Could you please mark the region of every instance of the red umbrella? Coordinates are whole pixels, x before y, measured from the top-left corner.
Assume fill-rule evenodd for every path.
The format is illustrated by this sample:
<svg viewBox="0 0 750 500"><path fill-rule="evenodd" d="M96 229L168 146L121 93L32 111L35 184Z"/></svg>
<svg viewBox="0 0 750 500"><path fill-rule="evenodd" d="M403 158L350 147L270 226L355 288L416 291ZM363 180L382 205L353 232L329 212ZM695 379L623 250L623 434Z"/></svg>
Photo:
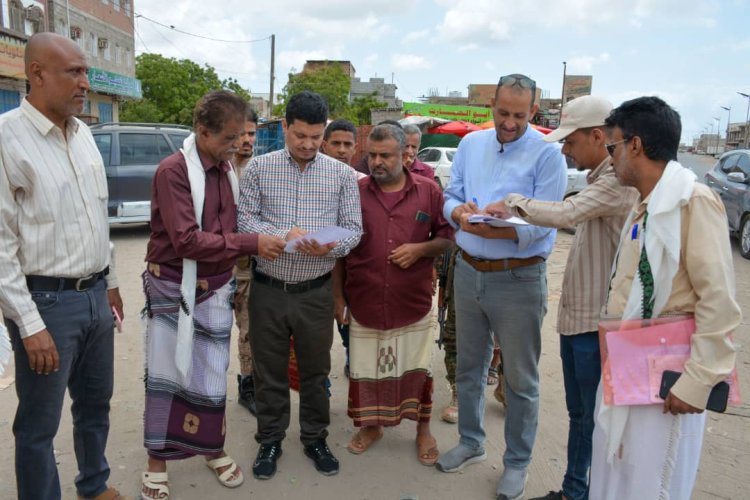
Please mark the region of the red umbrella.
<svg viewBox="0 0 750 500"><path fill-rule="evenodd" d="M475 124L463 121L454 121L439 126L428 129L428 133L433 134L448 134L455 135L462 137L471 132L480 130L480 127Z"/></svg>

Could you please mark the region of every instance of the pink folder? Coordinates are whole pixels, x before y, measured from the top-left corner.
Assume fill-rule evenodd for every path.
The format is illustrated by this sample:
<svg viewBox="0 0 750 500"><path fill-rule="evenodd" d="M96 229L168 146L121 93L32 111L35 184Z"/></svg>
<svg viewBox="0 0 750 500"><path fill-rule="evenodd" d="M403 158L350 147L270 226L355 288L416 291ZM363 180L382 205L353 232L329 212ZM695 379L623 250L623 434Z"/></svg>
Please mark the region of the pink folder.
<svg viewBox="0 0 750 500"><path fill-rule="evenodd" d="M664 401L658 396L662 374L664 370L684 371L684 365L690 355L690 338L695 329L695 319L691 317L675 317L659 318L654 320L604 321L600 322L600 341L602 361L602 378L604 397L604 402L609 405L641 405L660 404ZM726 380L730 385L730 404L739 406L740 400L737 381L736 368Z"/></svg>

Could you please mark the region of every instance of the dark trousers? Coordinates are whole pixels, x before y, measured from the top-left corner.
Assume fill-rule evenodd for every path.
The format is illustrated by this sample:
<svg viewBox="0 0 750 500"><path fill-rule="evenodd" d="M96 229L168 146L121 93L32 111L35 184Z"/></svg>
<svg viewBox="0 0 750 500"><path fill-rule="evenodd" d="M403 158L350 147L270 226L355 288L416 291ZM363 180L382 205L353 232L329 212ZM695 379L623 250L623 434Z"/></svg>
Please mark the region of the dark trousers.
<svg viewBox="0 0 750 500"><path fill-rule="evenodd" d="M7 321L15 353L16 391L19 402L13 426L15 441L15 461L18 498L22 500L52 500L61 498L61 490L53 448L53 440L58 430L66 387L71 395L75 452L79 473L75 480L78 496L93 497L105 491L110 469L105 457L105 451L109 429L109 412L113 386L113 317L107 299L105 282L101 279L93 288L83 292L69 291L32 292L32 297L55 344L60 358L59 371L44 375L38 375L30 369L28 359L16 325L12 321Z"/></svg>
<svg viewBox="0 0 750 500"><path fill-rule="evenodd" d="M568 463L563 483L563 493L569 500L588 500L589 474L592 457L592 435L594 427L594 415L597 390L601 374L601 365L598 332L590 332L570 336L560 335L560 350L562 362L566 402L569 415L569 432L567 452Z"/></svg>
<svg viewBox="0 0 750 500"><path fill-rule="evenodd" d="M265 444L283 440L290 421L289 383L287 369L289 361L290 336L294 335L294 343L300 381L300 415L301 441L306 445L328 436L327 428L330 422L329 401L326 391L326 381L330 371L330 351L333 339L333 301L331 279L322 286L302 293L287 293L281 290L253 280L251 287L249 312L250 340L253 357L257 412L257 426L256 441Z"/></svg>

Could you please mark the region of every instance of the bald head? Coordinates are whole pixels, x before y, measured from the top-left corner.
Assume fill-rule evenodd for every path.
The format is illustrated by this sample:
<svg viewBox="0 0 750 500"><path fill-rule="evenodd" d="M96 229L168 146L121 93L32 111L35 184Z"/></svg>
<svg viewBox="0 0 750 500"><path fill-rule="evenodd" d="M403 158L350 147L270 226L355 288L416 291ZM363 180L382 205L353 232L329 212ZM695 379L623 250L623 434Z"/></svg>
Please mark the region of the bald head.
<svg viewBox="0 0 750 500"><path fill-rule="evenodd" d="M26 45L24 59L26 76L29 77L31 63L35 61L46 63L52 58L58 57L62 54L71 52L84 57L80 47L72 40L58 34L49 32L43 32L32 35L29 39Z"/></svg>
<svg viewBox="0 0 750 500"><path fill-rule="evenodd" d="M25 52L25 71L31 89L26 99L55 124L64 129L66 122L71 117L80 114L83 110L89 88L88 75L88 67L85 56L76 43L65 37L52 33L45 32L33 35L28 41Z"/></svg>

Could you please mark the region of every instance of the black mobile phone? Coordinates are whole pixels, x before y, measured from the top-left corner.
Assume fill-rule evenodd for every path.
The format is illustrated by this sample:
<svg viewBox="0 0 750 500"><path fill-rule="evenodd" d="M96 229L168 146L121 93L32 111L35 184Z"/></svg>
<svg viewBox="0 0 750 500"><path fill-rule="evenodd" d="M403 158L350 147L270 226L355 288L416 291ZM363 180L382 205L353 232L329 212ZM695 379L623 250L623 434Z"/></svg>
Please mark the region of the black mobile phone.
<svg viewBox="0 0 750 500"><path fill-rule="evenodd" d="M707 402L706 409L712 411L721 413L725 412L727 406L729 395L729 384L725 381L721 381L713 387L710 394ZM662 399L666 399L670 389L681 375L681 372L665 370L662 375L659 395Z"/></svg>

